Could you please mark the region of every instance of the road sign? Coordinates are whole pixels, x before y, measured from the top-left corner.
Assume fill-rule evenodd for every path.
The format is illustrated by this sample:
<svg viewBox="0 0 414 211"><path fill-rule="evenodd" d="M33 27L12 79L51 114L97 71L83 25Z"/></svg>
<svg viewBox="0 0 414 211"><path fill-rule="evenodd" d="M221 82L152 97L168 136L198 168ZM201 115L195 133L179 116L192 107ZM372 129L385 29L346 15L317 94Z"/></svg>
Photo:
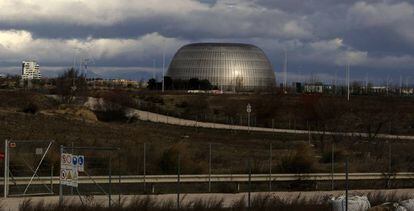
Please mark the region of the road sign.
<svg viewBox="0 0 414 211"><path fill-rule="evenodd" d="M77 187L78 185L78 181L77 162L77 156L70 154L66 153L62 153L61 157L61 161L60 180L62 185L65 185L73 187Z"/></svg>
<svg viewBox="0 0 414 211"><path fill-rule="evenodd" d="M79 155L78 157L78 161L77 170L79 172L84 172L84 157L83 155Z"/></svg>
<svg viewBox="0 0 414 211"><path fill-rule="evenodd" d="M248 103L246 111L249 113L251 113L252 109L251 105L249 104Z"/></svg>
<svg viewBox="0 0 414 211"><path fill-rule="evenodd" d="M15 148L16 147L16 143L14 142L10 142L9 145L10 148Z"/></svg>
<svg viewBox="0 0 414 211"><path fill-rule="evenodd" d="M73 166L77 166L78 164L78 156L74 155L73 157L72 155L72 162Z"/></svg>
<svg viewBox="0 0 414 211"><path fill-rule="evenodd" d="M38 155L42 155L43 153L43 148L36 148L35 150L35 154Z"/></svg>

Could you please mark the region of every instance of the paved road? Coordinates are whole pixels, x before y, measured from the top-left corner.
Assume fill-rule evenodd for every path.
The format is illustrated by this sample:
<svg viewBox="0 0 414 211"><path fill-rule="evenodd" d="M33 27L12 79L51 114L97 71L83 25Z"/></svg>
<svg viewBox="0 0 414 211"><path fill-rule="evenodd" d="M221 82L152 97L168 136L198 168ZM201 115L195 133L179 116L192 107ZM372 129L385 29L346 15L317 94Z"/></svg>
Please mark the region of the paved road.
<svg viewBox="0 0 414 211"><path fill-rule="evenodd" d="M245 126L224 124L207 122L203 122L178 118L159 114L150 112L133 109L129 109L129 116L134 116L141 120L146 121L168 124L183 126L204 128L225 129L230 130L249 131L273 133L301 134L316 134L335 135L353 137L353 136L360 137L369 137L369 134L365 133L345 132L347 133L333 132L311 131L304 130L284 129L276 129L260 127L251 127ZM385 139L414 140L414 136L391 135L389 134L377 134L377 138Z"/></svg>
<svg viewBox="0 0 414 211"><path fill-rule="evenodd" d="M234 130L243 131L249 131L273 133L301 134L316 134L335 135L353 137L369 137L370 135L366 133L348 132L344 133L338 132L331 132L313 131L303 130L267 128L261 127L251 127L245 126L224 124L207 122L203 122L178 118L160 114L134 109L128 109L128 116L137 118L141 120L146 121L175 125L191 127L209 128L218 129ZM414 140L414 136L401 135L381 134L377 134L377 138L385 139L404 140ZM103 103L103 100L94 98L89 98L85 105L86 106L91 109L96 109L99 105Z"/></svg>

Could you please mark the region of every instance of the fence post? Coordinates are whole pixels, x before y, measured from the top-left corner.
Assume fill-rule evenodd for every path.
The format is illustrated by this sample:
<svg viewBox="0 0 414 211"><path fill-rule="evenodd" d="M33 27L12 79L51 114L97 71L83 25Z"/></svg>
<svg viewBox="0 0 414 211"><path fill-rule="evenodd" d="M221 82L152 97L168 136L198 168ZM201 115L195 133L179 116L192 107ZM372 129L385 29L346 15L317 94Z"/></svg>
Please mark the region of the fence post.
<svg viewBox="0 0 414 211"><path fill-rule="evenodd" d="M9 166L9 142L6 138L5 143L5 147L4 164L4 198L7 198L8 194L8 188Z"/></svg>
<svg viewBox="0 0 414 211"><path fill-rule="evenodd" d="M334 162L335 164L334 158L335 148L335 144L332 140L332 145L331 160L331 189L334 190Z"/></svg>
<svg viewBox="0 0 414 211"><path fill-rule="evenodd" d="M209 143L209 175L208 190L210 194L211 192L211 180L212 164L212 145L213 144Z"/></svg>
<svg viewBox="0 0 414 211"><path fill-rule="evenodd" d="M180 172L181 174L180 169L180 155L178 152L177 161L177 208L179 211L180 207Z"/></svg>
<svg viewBox="0 0 414 211"><path fill-rule="evenodd" d="M118 151L118 178L118 204L119 208L121 205L121 193L122 189L121 182L121 160L120 151Z"/></svg>
<svg viewBox="0 0 414 211"><path fill-rule="evenodd" d="M269 161L269 192L273 191L272 190L272 143L270 143L269 150L269 156L270 154Z"/></svg>
<svg viewBox="0 0 414 211"><path fill-rule="evenodd" d="M143 148L143 184L144 194L146 194L146 143L144 143Z"/></svg>
<svg viewBox="0 0 414 211"><path fill-rule="evenodd" d="M348 211L348 198L349 182L349 159L347 156L345 164L346 178L345 185L346 191L345 198L346 196L345 205L345 210Z"/></svg>
<svg viewBox="0 0 414 211"><path fill-rule="evenodd" d="M71 142L71 153L73 156L74 152L74 142ZM70 188L71 192L71 196L73 196L73 192L74 188L72 187Z"/></svg>
<svg viewBox="0 0 414 211"><path fill-rule="evenodd" d="M251 172L252 174L251 167L251 158L249 158L248 161L249 174L248 175L248 208L250 211L251 207Z"/></svg>
<svg viewBox="0 0 414 211"><path fill-rule="evenodd" d="M63 201L63 186L61 180L61 174L60 176L62 169L60 169L59 178L59 204L62 205ZM60 162L62 162L61 159L62 159L62 155L64 151L64 149L63 145L60 145Z"/></svg>
<svg viewBox="0 0 414 211"><path fill-rule="evenodd" d="M54 194L53 187L53 181L54 169L54 165L52 162L51 167L51 175L50 184L51 188L50 189L52 193L53 194ZM60 179L60 176L59 177Z"/></svg>
<svg viewBox="0 0 414 211"><path fill-rule="evenodd" d="M108 195L109 199L109 208L111 208L112 203L111 199L112 200L112 174L111 163L112 159L111 152L109 155L109 197Z"/></svg>

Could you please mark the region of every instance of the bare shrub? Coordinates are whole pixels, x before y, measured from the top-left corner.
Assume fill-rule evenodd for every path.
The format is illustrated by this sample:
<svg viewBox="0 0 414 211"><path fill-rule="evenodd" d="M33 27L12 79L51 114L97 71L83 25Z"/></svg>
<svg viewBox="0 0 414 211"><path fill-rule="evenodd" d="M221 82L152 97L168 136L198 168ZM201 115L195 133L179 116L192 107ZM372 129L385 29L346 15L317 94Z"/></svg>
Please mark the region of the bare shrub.
<svg viewBox="0 0 414 211"><path fill-rule="evenodd" d="M67 70L56 79L56 88L55 92L61 97L62 102L67 103L72 103L76 95L77 96L84 95L87 91L87 83L85 77L78 71L73 68Z"/></svg>
<svg viewBox="0 0 414 211"><path fill-rule="evenodd" d="M376 192L371 192L367 194L368 200L369 200L372 207L383 204L383 203L388 202L398 202L406 200L411 198L414 196L411 194L398 194L397 190L390 193L389 193L381 191L374 191Z"/></svg>
<svg viewBox="0 0 414 211"><path fill-rule="evenodd" d="M165 173L177 173L178 156L180 156L180 167L182 173L195 174L205 172L205 165L203 165L203 162L196 162L194 158L192 157L188 145L185 143L181 142L173 145L164 152L161 157L159 162L159 166L161 170Z"/></svg>
<svg viewBox="0 0 414 211"><path fill-rule="evenodd" d="M296 148L294 152L292 152L288 155L282 157L278 165L280 172L287 173L307 173L312 172L314 171L314 167L315 159L314 153L309 145L305 144L301 144L296 147Z"/></svg>

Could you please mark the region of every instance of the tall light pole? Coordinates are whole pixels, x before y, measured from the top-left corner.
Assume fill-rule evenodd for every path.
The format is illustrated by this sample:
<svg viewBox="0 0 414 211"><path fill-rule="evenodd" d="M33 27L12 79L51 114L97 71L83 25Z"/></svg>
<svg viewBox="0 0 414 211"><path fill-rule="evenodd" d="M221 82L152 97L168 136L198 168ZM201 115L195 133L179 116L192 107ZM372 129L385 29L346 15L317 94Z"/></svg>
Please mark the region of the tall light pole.
<svg viewBox="0 0 414 211"><path fill-rule="evenodd" d="M165 79L164 81L165 73L165 38L163 41L163 60L162 75L162 92L164 92L165 88Z"/></svg>
<svg viewBox="0 0 414 211"><path fill-rule="evenodd" d="M153 59L153 79L157 78L156 77L156 61L157 60Z"/></svg>
<svg viewBox="0 0 414 211"><path fill-rule="evenodd" d="M287 51L288 50L284 49L284 81L283 83L284 89L285 92L287 88L287 79L288 63L288 56Z"/></svg>
<svg viewBox="0 0 414 211"><path fill-rule="evenodd" d="M389 93L389 87L390 77L391 76L387 75L386 84L386 93L387 97Z"/></svg>
<svg viewBox="0 0 414 211"><path fill-rule="evenodd" d="M350 66L348 63L346 67L346 71L347 87L347 100L350 101Z"/></svg>

